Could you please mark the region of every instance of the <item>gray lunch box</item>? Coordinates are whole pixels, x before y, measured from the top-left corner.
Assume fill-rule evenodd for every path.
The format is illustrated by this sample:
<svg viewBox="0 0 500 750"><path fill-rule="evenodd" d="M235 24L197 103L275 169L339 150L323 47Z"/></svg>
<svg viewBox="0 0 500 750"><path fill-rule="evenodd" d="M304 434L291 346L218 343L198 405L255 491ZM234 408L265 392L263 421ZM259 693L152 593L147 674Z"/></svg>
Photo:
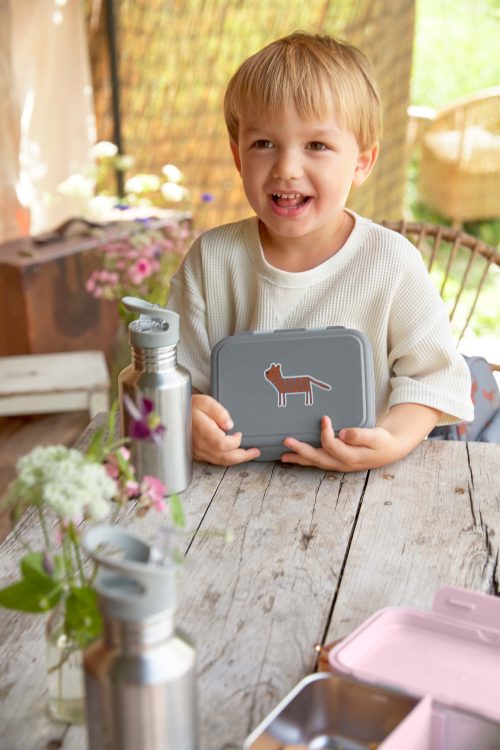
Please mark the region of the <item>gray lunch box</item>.
<svg viewBox="0 0 500 750"><path fill-rule="evenodd" d="M375 420L375 396L372 352L370 342L362 332L338 326L319 329L296 329L256 332L245 332L224 338L214 346L211 357L211 379L212 395L227 408L234 422L233 432L242 432L242 447L258 447L261 452L260 460L277 460L287 450L283 444L284 438L291 436L315 446L320 446L321 416L331 416L335 432L345 427L373 427Z"/></svg>

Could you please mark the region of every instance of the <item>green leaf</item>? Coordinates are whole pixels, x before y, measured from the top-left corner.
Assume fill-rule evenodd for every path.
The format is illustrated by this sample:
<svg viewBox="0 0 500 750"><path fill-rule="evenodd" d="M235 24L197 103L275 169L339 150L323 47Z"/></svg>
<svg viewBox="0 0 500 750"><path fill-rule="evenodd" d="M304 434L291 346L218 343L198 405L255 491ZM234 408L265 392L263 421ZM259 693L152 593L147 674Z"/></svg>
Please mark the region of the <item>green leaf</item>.
<svg viewBox="0 0 500 750"><path fill-rule="evenodd" d="M185 517L183 506L179 496L177 494L173 494L170 498L170 505L172 520L174 524L179 527L184 527L186 522Z"/></svg>
<svg viewBox="0 0 500 750"><path fill-rule="evenodd" d="M61 597L63 593L62 587L48 578L44 580L38 577L34 578L26 578L0 590L0 606L10 609L27 612L44 612L54 607Z"/></svg>
<svg viewBox="0 0 500 750"><path fill-rule="evenodd" d="M44 553L37 553L33 552L25 555L22 559L20 565L21 571L24 579L43 580L49 581L60 580L64 575L65 570L63 558L60 556L51 556L50 560L53 566L53 572L50 574L45 570L43 557Z"/></svg>
<svg viewBox="0 0 500 750"><path fill-rule="evenodd" d="M80 588L72 588L71 592L66 601L65 618L65 628L67 635L75 640L82 649L101 634L102 628L102 620L97 603L97 596L95 590L89 587L82 587Z"/></svg>
<svg viewBox="0 0 500 750"><path fill-rule="evenodd" d="M108 433L108 443L113 442L115 434L116 425L117 409L117 401L115 400L112 405L109 414L107 431Z"/></svg>
<svg viewBox="0 0 500 750"><path fill-rule="evenodd" d="M100 426L95 432L92 437L86 453L89 458L95 459L101 461L103 457L103 451L105 428Z"/></svg>

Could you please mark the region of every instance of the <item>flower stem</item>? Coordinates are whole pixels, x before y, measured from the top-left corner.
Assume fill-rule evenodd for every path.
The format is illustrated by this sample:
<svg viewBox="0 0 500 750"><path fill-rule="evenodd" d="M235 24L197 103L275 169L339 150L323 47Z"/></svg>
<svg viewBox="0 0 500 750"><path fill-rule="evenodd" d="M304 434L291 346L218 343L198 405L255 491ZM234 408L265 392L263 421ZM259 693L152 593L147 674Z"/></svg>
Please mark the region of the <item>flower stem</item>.
<svg viewBox="0 0 500 750"><path fill-rule="evenodd" d="M64 562L66 573L66 577L69 584L74 584L74 566L71 551L71 547L67 535L65 534L62 541L62 547Z"/></svg>
<svg viewBox="0 0 500 750"><path fill-rule="evenodd" d="M82 587L85 587L86 583L80 551L78 541L75 539L73 539L73 546L74 548L80 580Z"/></svg>
<svg viewBox="0 0 500 750"><path fill-rule="evenodd" d="M37 509L39 517L43 535L46 549L50 549L50 542L48 533L43 512L42 508L38 506Z"/></svg>

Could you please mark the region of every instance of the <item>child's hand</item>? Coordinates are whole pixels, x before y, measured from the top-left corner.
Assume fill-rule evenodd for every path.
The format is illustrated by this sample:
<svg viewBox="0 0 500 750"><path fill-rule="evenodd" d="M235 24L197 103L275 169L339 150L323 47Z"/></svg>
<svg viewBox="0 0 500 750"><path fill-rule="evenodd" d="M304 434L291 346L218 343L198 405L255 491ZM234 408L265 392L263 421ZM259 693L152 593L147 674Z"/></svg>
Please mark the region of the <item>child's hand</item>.
<svg viewBox="0 0 500 750"><path fill-rule="evenodd" d="M227 466L249 461L259 456L260 452L257 448L245 449L240 448L242 436L240 432L226 436L225 431L232 429L233 423L227 410L220 403L210 396L195 393L192 397L192 419L193 457L198 460L218 465Z"/></svg>
<svg viewBox="0 0 500 750"><path fill-rule="evenodd" d="M399 404L391 409L381 425L374 428L343 428L335 438L331 419L325 415L322 419L321 432L321 448L316 448L290 437L285 439L284 445L294 452L282 455L281 460L286 463L295 463L307 466L313 466L328 470L341 471L358 471L379 467L398 460L407 454L422 441L438 421L440 412L429 407L417 404Z"/></svg>

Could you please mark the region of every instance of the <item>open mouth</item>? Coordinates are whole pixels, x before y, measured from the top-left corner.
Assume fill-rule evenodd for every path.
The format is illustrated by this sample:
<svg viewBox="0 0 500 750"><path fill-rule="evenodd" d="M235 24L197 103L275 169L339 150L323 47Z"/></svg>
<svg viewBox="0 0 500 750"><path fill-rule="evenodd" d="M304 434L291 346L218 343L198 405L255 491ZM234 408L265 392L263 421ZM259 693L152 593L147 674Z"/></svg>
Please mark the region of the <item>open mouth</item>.
<svg viewBox="0 0 500 750"><path fill-rule="evenodd" d="M272 201L278 206L282 208L296 208L307 204L312 198L309 196L297 193L272 193Z"/></svg>

